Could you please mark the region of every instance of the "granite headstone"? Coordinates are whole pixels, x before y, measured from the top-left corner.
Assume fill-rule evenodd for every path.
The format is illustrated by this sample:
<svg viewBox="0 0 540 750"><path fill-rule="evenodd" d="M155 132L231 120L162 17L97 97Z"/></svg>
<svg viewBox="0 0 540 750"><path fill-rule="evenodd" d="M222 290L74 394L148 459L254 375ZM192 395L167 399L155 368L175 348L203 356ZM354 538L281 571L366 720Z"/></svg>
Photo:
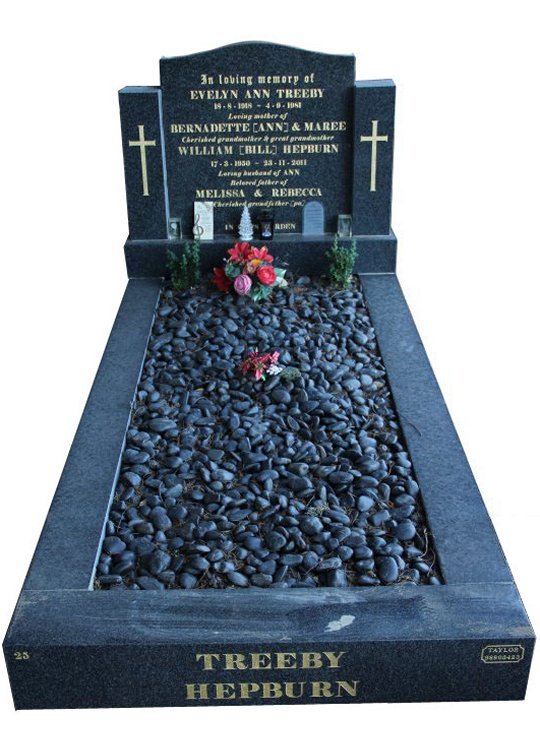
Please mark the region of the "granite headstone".
<svg viewBox="0 0 540 750"><path fill-rule="evenodd" d="M353 235L390 235L390 218L395 87L391 81L354 81L355 56L323 54L264 42L246 42L192 55L161 59L161 87L128 87L120 92L124 155L131 241L166 239L170 216L193 217L194 202L214 202L214 231L219 238L234 235L245 202L257 212L271 211L275 219L274 233L303 234L302 208L313 199L324 204L327 230L334 231L340 214L353 215Z"/></svg>
<svg viewBox="0 0 540 750"><path fill-rule="evenodd" d="M184 214L186 205L198 200L215 201L216 232L229 233L237 226L245 202L255 210L271 209L276 213L277 231L300 232L301 209L307 199L323 199L331 218L350 209L352 114L355 57L315 53L280 45L250 42L237 44L199 54L161 59L161 83L164 105L164 131L171 211Z"/></svg>

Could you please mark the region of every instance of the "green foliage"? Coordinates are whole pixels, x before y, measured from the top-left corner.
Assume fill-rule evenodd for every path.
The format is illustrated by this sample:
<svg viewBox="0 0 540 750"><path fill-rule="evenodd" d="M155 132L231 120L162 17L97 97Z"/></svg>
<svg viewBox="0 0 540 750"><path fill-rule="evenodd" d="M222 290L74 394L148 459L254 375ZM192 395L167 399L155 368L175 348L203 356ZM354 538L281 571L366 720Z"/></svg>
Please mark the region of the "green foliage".
<svg viewBox="0 0 540 750"><path fill-rule="evenodd" d="M173 287L177 290L185 290L199 285L201 276L200 265L200 251L199 242L197 239L192 242L185 242L180 257L170 250L167 251L167 265L171 272L171 280Z"/></svg>
<svg viewBox="0 0 540 750"><path fill-rule="evenodd" d="M301 376L301 371L297 368L292 366L288 366L283 369L280 374L280 377L288 381L293 381L298 380Z"/></svg>
<svg viewBox="0 0 540 750"><path fill-rule="evenodd" d="M273 291L273 287L260 284L257 284L254 290L251 294L251 298L257 302L269 298Z"/></svg>
<svg viewBox="0 0 540 750"><path fill-rule="evenodd" d="M233 263L229 262L225 264L225 273L229 278L233 279L242 273L242 267L238 264Z"/></svg>
<svg viewBox="0 0 540 750"><path fill-rule="evenodd" d="M353 271L358 256L355 240L351 241L348 247L340 245L337 234L336 234L332 245L330 249L326 254L329 262L329 275L331 283L341 289L345 289L350 285Z"/></svg>

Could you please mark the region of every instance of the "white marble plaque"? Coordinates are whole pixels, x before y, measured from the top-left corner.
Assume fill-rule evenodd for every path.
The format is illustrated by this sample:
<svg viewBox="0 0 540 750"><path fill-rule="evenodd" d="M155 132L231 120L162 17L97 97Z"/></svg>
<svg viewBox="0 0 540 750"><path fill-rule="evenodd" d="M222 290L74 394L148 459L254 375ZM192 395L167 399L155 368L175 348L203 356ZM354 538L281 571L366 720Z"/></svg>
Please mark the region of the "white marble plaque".
<svg viewBox="0 0 540 750"><path fill-rule="evenodd" d="M195 238L201 240L214 240L214 203L209 201L204 202L194 202L194 222L193 233Z"/></svg>

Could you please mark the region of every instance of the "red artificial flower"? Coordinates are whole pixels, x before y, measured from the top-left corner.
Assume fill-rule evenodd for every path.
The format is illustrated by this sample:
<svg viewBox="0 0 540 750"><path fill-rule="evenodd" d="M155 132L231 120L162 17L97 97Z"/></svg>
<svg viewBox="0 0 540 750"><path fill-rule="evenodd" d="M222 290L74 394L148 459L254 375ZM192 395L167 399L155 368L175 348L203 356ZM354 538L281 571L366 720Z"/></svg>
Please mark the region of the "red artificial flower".
<svg viewBox="0 0 540 750"><path fill-rule="evenodd" d="M270 367L276 363L280 355L278 351L274 351L273 353L261 354L260 355L257 350L253 352L249 352L246 358L239 366L240 372L244 375L253 374L256 380L265 380L266 376L266 372Z"/></svg>
<svg viewBox="0 0 540 750"><path fill-rule="evenodd" d="M232 284L232 280L227 276L223 267L215 267L213 270L214 275L213 282L215 284L219 291L228 292Z"/></svg>
<svg viewBox="0 0 540 750"><path fill-rule="evenodd" d="M267 286L271 286L275 283L277 278L276 273L274 269L271 265L268 265L257 268L256 275L261 284Z"/></svg>
<svg viewBox="0 0 540 750"><path fill-rule="evenodd" d="M275 259L270 255L266 246L264 246L261 248L251 247L251 251L249 257L248 255L248 260L252 260L256 259L270 263Z"/></svg>
<svg viewBox="0 0 540 750"><path fill-rule="evenodd" d="M249 242L244 242L240 243L236 243L234 247L229 249L228 253L230 257L229 260L233 262L241 262L246 261L252 249Z"/></svg>

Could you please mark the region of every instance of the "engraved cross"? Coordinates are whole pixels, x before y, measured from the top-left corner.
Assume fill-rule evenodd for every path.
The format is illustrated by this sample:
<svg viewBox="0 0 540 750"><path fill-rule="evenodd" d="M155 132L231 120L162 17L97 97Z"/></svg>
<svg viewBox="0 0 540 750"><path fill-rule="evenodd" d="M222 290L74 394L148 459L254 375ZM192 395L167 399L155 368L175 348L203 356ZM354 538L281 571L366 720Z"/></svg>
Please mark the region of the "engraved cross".
<svg viewBox="0 0 540 750"><path fill-rule="evenodd" d="M137 147L140 149L141 169L143 192L143 196L149 196L148 178L146 154L146 148L156 146L156 140L145 140L144 125L138 125L139 140L137 141L129 140L129 147Z"/></svg>
<svg viewBox="0 0 540 750"><path fill-rule="evenodd" d="M378 120L372 120L372 131L371 136L363 135L360 137L361 142L371 142L371 167L370 188L370 192L376 192L377 161L377 146L378 142L388 142L388 135L378 135Z"/></svg>

